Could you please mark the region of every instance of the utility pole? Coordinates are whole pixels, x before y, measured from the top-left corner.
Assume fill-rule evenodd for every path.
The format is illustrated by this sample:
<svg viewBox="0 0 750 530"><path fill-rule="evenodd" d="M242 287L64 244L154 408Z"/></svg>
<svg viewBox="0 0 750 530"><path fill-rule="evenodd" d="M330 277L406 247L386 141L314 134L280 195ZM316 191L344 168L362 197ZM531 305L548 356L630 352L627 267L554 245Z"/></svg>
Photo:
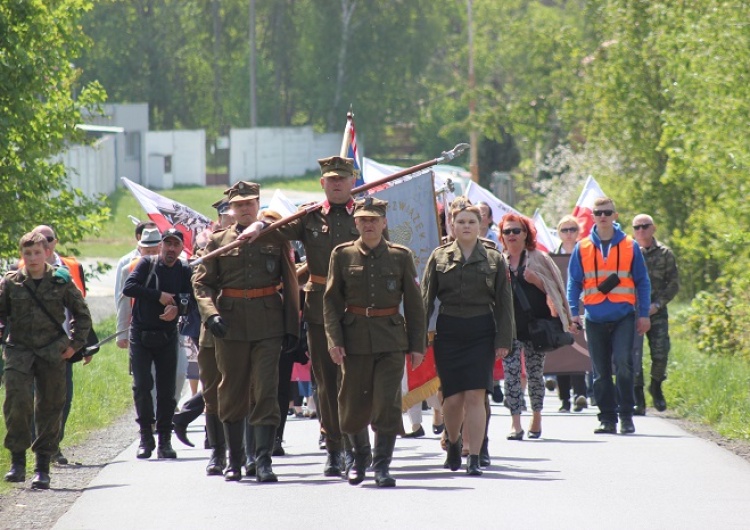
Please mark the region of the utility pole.
<svg viewBox="0 0 750 530"><path fill-rule="evenodd" d="M255 7L255 0L250 0L249 9L249 43L250 95L250 127L254 129L257 125L256 87L256 30Z"/></svg>
<svg viewBox="0 0 750 530"><path fill-rule="evenodd" d="M467 0L468 51L468 88L470 93L469 100L469 123L470 129L469 133L470 149L470 169L472 180L479 183L478 157L478 135L474 123L476 107L475 92L474 51L474 45L472 5L473 0Z"/></svg>

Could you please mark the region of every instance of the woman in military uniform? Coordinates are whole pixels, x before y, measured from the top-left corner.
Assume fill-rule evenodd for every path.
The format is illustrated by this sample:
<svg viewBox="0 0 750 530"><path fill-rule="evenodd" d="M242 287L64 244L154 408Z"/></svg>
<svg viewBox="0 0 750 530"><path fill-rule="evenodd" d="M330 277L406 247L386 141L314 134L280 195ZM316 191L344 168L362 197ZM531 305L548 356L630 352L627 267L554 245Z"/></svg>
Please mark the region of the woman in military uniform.
<svg viewBox="0 0 750 530"><path fill-rule="evenodd" d="M471 475L481 475L479 453L485 436L486 420L485 402L487 393L493 389L492 372L495 358L506 356L510 348L514 330L510 284L503 256L491 243L485 244L479 237L481 213L468 199L460 198L451 210L451 226L455 240L434 250L427 263L422 284L422 294L428 320L435 309L435 299L440 301L434 347L436 367L442 385L444 418L448 439L447 466L455 472L461 465L461 428L468 429L469 453L466 471Z"/></svg>

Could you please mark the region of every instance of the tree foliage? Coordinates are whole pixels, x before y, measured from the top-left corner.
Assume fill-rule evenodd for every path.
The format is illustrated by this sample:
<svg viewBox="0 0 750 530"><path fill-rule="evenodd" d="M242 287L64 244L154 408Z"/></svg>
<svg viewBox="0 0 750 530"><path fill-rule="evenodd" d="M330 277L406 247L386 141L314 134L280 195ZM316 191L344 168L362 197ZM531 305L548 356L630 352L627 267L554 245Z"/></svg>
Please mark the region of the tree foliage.
<svg viewBox="0 0 750 530"><path fill-rule="evenodd" d="M81 0L59 0L54 2L30 0L0 2L0 212L0 259L18 256L18 241L21 235L41 223L54 226L63 242L76 242L97 226L106 212L97 200L83 196L79 190L72 189L62 164L54 161L54 157L70 142L84 142L83 135L73 127L82 121L80 116L81 108L93 109L105 96L99 84L93 83L81 88L74 100L73 87L79 72L73 64L85 43L79 27L80 14L89 7L89 2Z"/></svg>

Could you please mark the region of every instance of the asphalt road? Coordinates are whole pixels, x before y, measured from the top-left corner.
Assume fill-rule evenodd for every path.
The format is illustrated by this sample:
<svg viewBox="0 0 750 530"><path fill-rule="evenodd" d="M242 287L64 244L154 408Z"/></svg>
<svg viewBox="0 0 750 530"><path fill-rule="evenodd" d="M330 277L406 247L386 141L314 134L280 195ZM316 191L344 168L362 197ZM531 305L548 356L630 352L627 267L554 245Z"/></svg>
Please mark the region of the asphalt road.
<svg viewBox="0 0 750 530"><path fill-rule="evenodd" d="M667 420L650 416L636 419L636 435L593 435L597 423L594 411L564 414L549 411L544 418L542 439L517 442L504 440L511 423L506 409L494 404L490 427L492 464L480 478L470 477L463 471L451 472L442 468L444 457L437 438L429 432L430 416L425 416L426 438L398 440L391 471L398 483L396 489L377 489L370 477L362 485L354 487L341 480L322 476L324 453L317 448L318 424L310 419L290 419L284 443L288 456L273 459L280 483L265 485L246 478L239 483L227 483L220 477L206 477L204 473L208 450L186 447L176 441L177 461L136 460L136 440L95 478L75 504L53 527L58 530L157 528L383 528L436 529L461 527L587 529L665 529L750 528L750 463L711 443L687 433ZM202 441L202 426L196 422L189 433L194 442ZM556 412L559 402L549 393L544 409Z"/></svg>

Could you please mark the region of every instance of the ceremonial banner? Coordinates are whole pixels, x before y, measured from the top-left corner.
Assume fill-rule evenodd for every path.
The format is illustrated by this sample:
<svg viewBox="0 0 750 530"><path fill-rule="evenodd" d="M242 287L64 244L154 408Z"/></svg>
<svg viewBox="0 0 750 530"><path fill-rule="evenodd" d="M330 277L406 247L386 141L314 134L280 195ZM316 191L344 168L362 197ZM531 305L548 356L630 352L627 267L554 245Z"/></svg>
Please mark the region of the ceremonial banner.
<svg viewBox="0 0 750 530"><path fill-rule="evenodd" d="M592 364L587 346L585 335L584 331L580 331L574 335L575 340L573 344L553 351L546 354L544 370L544 374L574 374L588 372L592 371ZM560 271L563 281L563 285L567 285L569 254L550 254L550 256L558 267Z"/></svg>
<svg viewBox="0 0 750 530"><path fill-rule="evenodd" d="M580 235L581 238L588 236L594 224L593 213L594 202L597 198L606 196L599 185L593 177L589 176L585 183L581 194L577 202L572 215L577 218L581 230Z"/></svg>
<svg viewBox="0 0 750 530"><path fill-rule="evenodd" d="M417 282L421 279L430 253L441 243L434 196L433 174L429 171L374 193L377 198L389 201L387 209L387 218L389 238L393 242L410 248L414 254L418 277ZM429 353L417 370L411 370L410 357L407 357L406 372L408 380L408 392L402 396L402 409L406 410L436 392L440 384L435 369L434 358L429 347Z"/></svg>
<svg viewBox="0 0 750 530"><path fill-rule="evenodd" d="M193 254L193 243L196 239L197 235L207 228L210 223L210 219L190 208L176 201L165 197L129 180L125 177L120 178L124 184L131 192L146 212L150 220L155 223L161 232L173 227L179 229L184 235L184 250L188 258Z"/></svg>
<svg viewBox="0 0 750 530"><path fill-rule="evenodd" d="M440 236L434 197L432 172L420 174L410 179L371 194L380 199L389 201L387 209L387 225L390 241L410 248L414 254L418 275L418 281L422 277L425 266L430 254L440 243Z"/></svg>

